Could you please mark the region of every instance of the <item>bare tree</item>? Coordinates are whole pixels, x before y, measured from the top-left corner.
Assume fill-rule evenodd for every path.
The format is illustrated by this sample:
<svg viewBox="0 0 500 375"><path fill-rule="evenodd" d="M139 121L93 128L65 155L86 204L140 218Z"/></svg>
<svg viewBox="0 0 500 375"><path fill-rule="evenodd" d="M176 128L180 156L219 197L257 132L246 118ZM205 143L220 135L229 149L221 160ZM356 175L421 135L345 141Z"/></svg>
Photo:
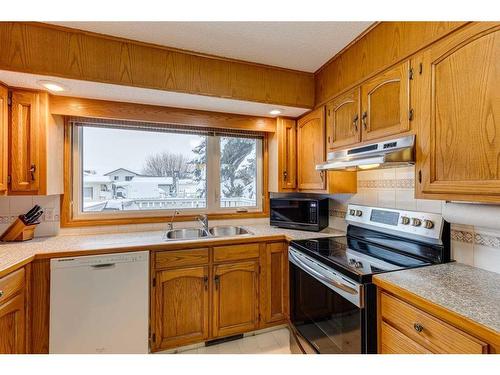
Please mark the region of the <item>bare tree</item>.
<svg viewBox="0 0 500 375"><path fill-rule="evenodd" d="M192 167L185 155L178 153L177 154L166 152L162 152L156 154L150 155L146 158L142 172L142 174L149 176L168 176L181 178L185 178L189 176Z"/></svg>

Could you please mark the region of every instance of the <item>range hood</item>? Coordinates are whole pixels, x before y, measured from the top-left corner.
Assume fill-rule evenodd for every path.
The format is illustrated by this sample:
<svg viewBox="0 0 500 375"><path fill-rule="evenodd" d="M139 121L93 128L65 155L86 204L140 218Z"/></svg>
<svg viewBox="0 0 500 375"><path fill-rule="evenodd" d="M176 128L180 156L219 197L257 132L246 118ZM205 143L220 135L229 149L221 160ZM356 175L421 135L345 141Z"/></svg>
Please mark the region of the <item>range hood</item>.
<svg viewBox="0 0 500 375"><path fill-rule="evenodd" d="M394 139L343 150L328 153L327 161L321 164L316 165L316 170L358 170L377 168L386 168L414 164L415 160L414 155L414 146L415 136L412 135Z"/></svg>

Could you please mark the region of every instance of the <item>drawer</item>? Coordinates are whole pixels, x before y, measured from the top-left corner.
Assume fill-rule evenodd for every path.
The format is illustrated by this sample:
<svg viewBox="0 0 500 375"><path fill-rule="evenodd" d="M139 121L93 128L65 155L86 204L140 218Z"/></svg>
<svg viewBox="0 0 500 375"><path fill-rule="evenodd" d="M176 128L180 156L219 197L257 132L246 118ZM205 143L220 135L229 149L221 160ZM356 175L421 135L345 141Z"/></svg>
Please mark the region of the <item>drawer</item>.
<svg viewBox="0 0 500 375"><path fill-rule="evenodd" d="M167 251L157 252L155 255L155 269L160 269L167 268L188 266L197 265L203 265L208 264L209 260L209 248L200 248L196 249L173 251Z"/></svg>
<svg viewBox="0 0 500 375"><path fill-rule="evenodd" d="M424 347L420 345L403 334L385 322L381 322L381 327L380 338L381 344L379 349L381 354L431 354L431 352Z"/></svg>
<svg viewBox="0 0 500 375"><path fill-rule="evenodd" d="M259 257L259 244L253 243L255 244L249 244L233 245L214 247L214 261L219 262L239 260L257 258Z"/></svg>
<svg viewBox="0 0 500 375"><path fill-rule="evenodd" d="M25 270L26 269L22 268L0 279L0 304L6 301L20 290L24 288L25 284Z"/></svg>
<svg viewBox="0 0 500 375"><path fill-rule="evenodd" d="M380 309L382 320L387 322L410 339L436 353L477 354L487 353L488 348L487 344L444 322L409 304L387 294L382 292L380 295Z"/></svg>

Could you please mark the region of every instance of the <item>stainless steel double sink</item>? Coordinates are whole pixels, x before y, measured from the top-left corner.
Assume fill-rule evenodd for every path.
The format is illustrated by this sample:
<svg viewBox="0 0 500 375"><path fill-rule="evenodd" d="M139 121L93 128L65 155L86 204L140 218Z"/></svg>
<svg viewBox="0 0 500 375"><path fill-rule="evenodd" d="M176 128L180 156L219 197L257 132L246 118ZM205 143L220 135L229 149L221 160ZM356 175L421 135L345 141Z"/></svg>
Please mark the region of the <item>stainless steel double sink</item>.
<svg viewBox="0 0 500 375"><path fill-rule="evenodd" d="M193 228L171 229L166 231L164 238L167 241L183 240L204 239L238 236L241 235L248 235L253 234L245 229L241 227L235 226L217 226L211 227L207 232L205 229L197 228Z"/></svg>

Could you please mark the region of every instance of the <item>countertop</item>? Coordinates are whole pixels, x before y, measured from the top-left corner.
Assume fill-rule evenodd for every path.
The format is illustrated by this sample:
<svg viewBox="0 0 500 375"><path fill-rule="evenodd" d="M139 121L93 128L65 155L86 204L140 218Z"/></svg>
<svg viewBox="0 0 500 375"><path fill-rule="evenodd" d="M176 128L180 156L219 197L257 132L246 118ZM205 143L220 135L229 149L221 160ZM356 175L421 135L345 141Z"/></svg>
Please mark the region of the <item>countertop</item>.
<svg viewBox="0 0 500 375"><path fill-rule="evenodd" d="M488 271L463 264L454 262L450 263L381 274L374 277L375 283L379 280L392 284L461 316L478 323L491 330L500 333L500 274Z"/></svg>
<svg viewBox="0 0 500 375"><path fill-rule="evenodd" d="M205 239L170 241L163 240L163 231L137 232L87 235L66 235L36 238L30 241L19 243L0 243L0 277L30 262L34 259L62 256L76 256L97 254L107 252L146 250L167 250L173 248L177 248L181 245L188 244L225 242L229 240L242 241L283 239L290 240L337 236L342 236L346 233L331 228L327 228L320 232L310 232L272 227L268 224L258 224L254 225L241 225L252 234L229 237L224 237Z"/></svg>

